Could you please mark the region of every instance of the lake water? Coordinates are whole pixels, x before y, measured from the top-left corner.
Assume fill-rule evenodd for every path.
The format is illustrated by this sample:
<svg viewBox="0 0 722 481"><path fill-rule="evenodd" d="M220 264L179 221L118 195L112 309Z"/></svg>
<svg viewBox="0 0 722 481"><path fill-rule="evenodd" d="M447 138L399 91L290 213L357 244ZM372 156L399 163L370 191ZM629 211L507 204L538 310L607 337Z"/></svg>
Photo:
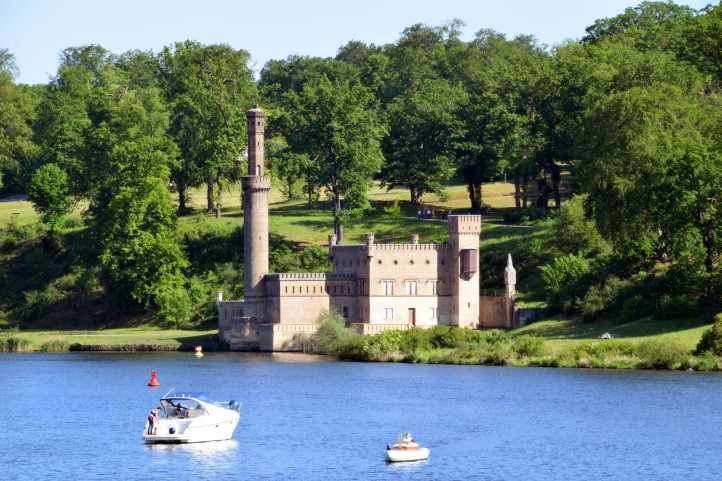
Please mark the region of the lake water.
<svg viewBox="0 0 722 481"><path fill-rule="evenodd" d="M297 355L210 354L199 360L189 354L8 354L0 355L0 480L75 480L98 479L153 480L494 480L722 480L722 375L697 373L536 369L330 362L326 358ZM215 398L242 400L242 417L232 441L191 445L145 446L140 438L147 412L170 387L207 391ZM391 465L384 463L384 448L400 430L408 430L431 449L431 459L423 464ZM156 390L145 387L151 369L157 370L162 386Z"/></svg>

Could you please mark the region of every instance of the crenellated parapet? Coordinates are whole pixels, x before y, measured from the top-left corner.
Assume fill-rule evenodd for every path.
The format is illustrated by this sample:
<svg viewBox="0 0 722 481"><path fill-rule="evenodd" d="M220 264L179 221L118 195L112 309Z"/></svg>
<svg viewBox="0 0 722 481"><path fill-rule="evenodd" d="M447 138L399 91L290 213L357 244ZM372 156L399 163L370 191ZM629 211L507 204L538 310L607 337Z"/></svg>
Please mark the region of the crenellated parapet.
<svg viewBox="0 0 722 481"><path fill-rule="evenodd" d="M242 188L244 192L258 192L269 191L271 188L271 178L266 176L245 176L241 178Z"/></svg>
<svg viewBox="0 0 722 481"><path fill-rule="evenodd" d="M478 235L481 233L481 215L450 215L448 218L448 232L452 235L463 235L467 234Z"/></svg>
<svg viewBox="0 0 722 481"><path fill-rule="evenodd" d="M375 247L377 250L386 251L441 251L448 249L448 244L444 243L440 244L404 243L402 244L376 244Z"/></svg>
<svg viewBox="0 0 722 481"><path fill-rule="evenodd" d="M355 275L351 273L323 272L309 273L311 272L300 272L296 273L274 273L266 275L269 281L284 281L307 280L316 280L320 281L331 280L351 280L355 279Z"/></svg>

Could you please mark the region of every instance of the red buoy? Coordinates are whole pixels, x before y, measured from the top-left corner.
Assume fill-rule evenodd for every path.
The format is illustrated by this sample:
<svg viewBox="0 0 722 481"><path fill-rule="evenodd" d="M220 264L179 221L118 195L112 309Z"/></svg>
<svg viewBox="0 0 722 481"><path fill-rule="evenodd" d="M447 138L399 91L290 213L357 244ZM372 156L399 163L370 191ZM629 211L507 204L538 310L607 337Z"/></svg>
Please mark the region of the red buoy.
<svg viewBox="0 0 722 481"><path fill-rule="evenodd" d="M151 375L150 380L149 380L147 385L151 387L156 387L160 386L160 383L157 377L157 373L155 370L151 371Z"/></svg>

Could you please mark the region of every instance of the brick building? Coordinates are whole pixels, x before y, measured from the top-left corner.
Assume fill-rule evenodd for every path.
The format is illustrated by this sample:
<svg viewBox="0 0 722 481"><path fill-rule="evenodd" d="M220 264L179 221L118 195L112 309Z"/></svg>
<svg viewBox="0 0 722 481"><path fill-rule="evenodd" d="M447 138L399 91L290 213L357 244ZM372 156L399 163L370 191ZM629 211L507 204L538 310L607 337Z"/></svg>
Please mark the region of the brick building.
<svg viewBox="0 0 722 481"><path fill-rule="evenodd" d="M509 328L513 325L516 276L510 255L504 275L506 290L498 295L483 295L479 288L478 255L481 215L449 215L448 220L449 242L441 244L423 244L416 235L404 244L376 244L373 234L368 234L364 245L339 245L334 236L329 236L329 254L333 271L322 273L268 273L268 195L271 184L269 177L264 176L264 139L265 115L261 109L248 110L249 142L249 175L242 179L244 214L244 301L226 301L220 292L217 301L220 336L233 350L298 351L316 330L319 315L325 311L334 311L345 318L348 324L364 334L373 334L389 329L406 329L412 326L425 327L444 324L466 328Z"/></svg>

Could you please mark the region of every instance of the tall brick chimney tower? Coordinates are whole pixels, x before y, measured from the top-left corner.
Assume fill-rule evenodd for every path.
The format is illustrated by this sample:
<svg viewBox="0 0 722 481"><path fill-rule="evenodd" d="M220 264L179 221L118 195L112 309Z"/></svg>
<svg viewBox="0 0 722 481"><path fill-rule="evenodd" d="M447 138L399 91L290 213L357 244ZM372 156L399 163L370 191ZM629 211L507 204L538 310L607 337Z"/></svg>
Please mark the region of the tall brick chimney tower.
<svg viewBox="0 0 722 481"><path fill-rule="evenodd" d="M257 107L247 111L248 131L248 175L242 178L244 213L244 315L252 318L261 319L265 318L265 305L263 279L268 272L269 260L268 197L271 185L270 178L264 175L264 141L265 113Z"/></svg>

